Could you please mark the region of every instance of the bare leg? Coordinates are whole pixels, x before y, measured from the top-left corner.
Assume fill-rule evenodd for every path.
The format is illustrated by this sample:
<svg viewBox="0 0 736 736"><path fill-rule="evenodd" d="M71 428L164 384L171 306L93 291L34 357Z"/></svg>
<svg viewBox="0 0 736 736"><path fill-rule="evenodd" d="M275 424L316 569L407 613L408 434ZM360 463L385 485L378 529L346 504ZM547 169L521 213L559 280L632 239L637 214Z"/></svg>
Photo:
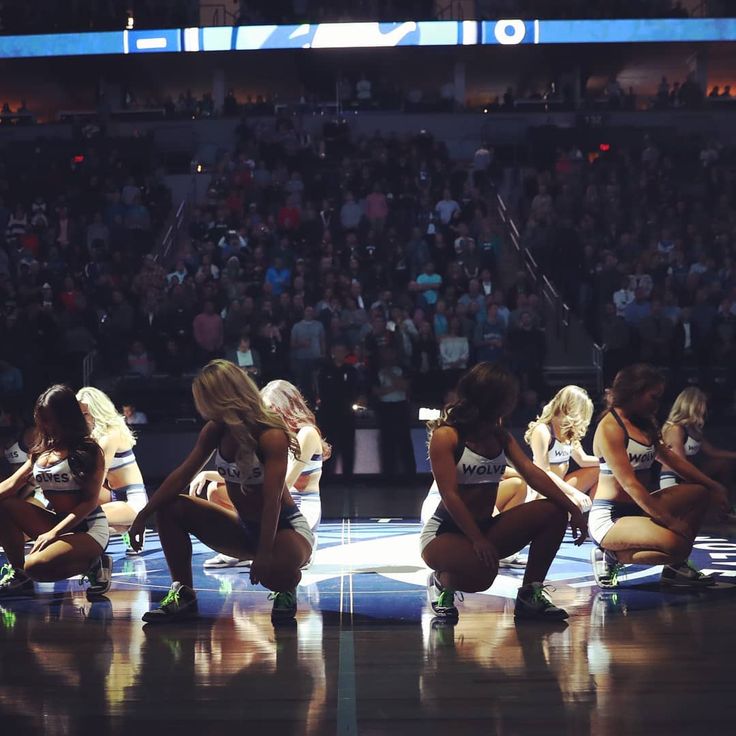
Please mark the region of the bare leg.
<svg viewBox="0 0 736 736"><path fill-rule="evenodd" d="M4 500L0 505L0 544L3 548L10 564L17 569L23 569L25 561L24 543L26 537L33 539L51 530L59 521L58 517L52 512L16 497Z"/></svg>
<svg viewBox="0 0 736 736"><path fill-rule="evenodd" d="M213 483L208 484L207 493L207 500L225 509L233 511L235 510L233 505L227 493L226 486L223 484Z"/></svg>
<svg viewBox="0 0 736 736"><path fill-rule="evenodd" d="M193 587L191 564L192 547L189 533L193 534L207 545L219 552L241 559L252 559L256 550L246 549L244 542L244 534L237 515L234 511L228 511L209 501L184 495L180 495L173 501L160 509L158 513L158 530L165 556L173 579L189 587Z"/></svg>
<svg viewBox="0 0 736 736"><path fill-rule="evenodd" d="M688 557L693 542L674 533L646 517L625 517L618 520L602 540L601 548L616 553L616 557L620 562L645 565L662 565L678 564Z"/></svg>
<svg viewBox="0 0 736 736"><path fill-rule="evenodd" d="M113 502L103 504L101 507L107 518L109 525L117 532L122 532L127 531L133 522L137 514L134 508L126 502L122 501L111 501Z"/></svg>
<svg viewBox="0 0 736 736"><path fill-rule="evenodd" d="M41 551L24 558L23 537L24 533L33 539L50 530L60 521L56 514L17 498L5 500L0 508L0 541L3 545L10 563L18 569L24 569L31 578L40 581L55 581L86 572L92 563L103 551L99 544L91 537L84 533L74 533L65 535Z"/></svg>
<svg viewBox="0 0 736 736"><path fill-rule="evenodd" d="M586 467L580 468L566 475L564 480L575 487L582 492L594 497L597 486L599 474L599 467Z"/></svg>
<svg viewBox="0 0 736 736"><path fill-rule="evenodd" d="M562 541L567 523L567 513L547 500L527 503L500 514L488 533L488 538L496 547L499 557L506 557L519 551L531 542L530 554L524 577L524 584L543 581ZM497 574L497 564L490 567L481 562L475 553L469 539L463 535L455 533L445 533L428 544L423 553L423 558L427 565L436 571L441 584L455 590L474 592L485 590L491 585Z"/></svg>
<svg viewBox="0 0 736 736"><path fill-rule="evenodd" d="M490 587L498 572L498 563L492 566L485 565L475 553L472 543L466 536L456 533L446 533L437 537L426 546L422 554L425 563L436 572L436 576L444 587L465 592L477 592L485 590Z"/></svg>
<svg viewBox="0 0 736 736"><path fill-rule="evenodd" d="M563 539L568 520L567 512L550 501L545 500L530 502L512 509L498 516L496 522L488 533L488 537L498 551L501 558L514 554L531 542L530 549L523 581L525 585L532 582L543 582L555 557Z"/></svg>
<svg viewBox="0 0 736 736"><path fill-rule="evenodd" d="M25 570L27 575L38 582L50 582L65 579L74 575L83 574L89 570L92 564L103 552L102 547L88 534L80 532L65 535L61 538L39 552L29 555L25 562Z"/></svg>
<svg viewBox="0 0 736 736"><path fill-rule="evenodd" d="M526 501L527 491L527 484L520 476L511 476L502 480L499 484L496 500L496 507L499 513L501 513L522 504Z"/></svg>

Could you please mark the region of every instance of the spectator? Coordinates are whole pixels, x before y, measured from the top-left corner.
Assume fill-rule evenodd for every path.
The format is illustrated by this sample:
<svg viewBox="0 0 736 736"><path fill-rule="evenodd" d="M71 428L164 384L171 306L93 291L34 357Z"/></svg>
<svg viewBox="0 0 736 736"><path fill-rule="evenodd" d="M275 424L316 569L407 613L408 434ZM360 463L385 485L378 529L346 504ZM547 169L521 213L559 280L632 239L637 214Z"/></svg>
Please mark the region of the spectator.
<svg viewBox="0 0 736 736"><path fill-rule="evenodd" d="M324 358L326 346L325 339L325 331L322 323L315 319L314 308L308 305L304 310L302 319L294 324L291 330L290 342L292 361L292 368L296 383L309 403L314 405L316 398L315 383L315 373L320 361Z"/></svg>
<svg viewBox="0 0 736 736"><path fill-rule="evenodd" d="M154 371L154 364L147 351L143 343L139 340L135 340L131 343L128 355L128 372L143 377L150 377Z"/></svg>
<svg viewBox="0 0 736 736"><path fill-rule="evenodd" d="M435 267L433 261L428 261L425 265L424 272L417 277L416 282L416 290L421 294L424 303L430 310L437 304L439 293L439 287L443 284L443 279L441 275L435 272Z"/></svg>
<svg viewBox="0 0 736 736"><path fill-rule="evenodd" d="M532 311L523 311L519 316L517 324L509 330L507 338L507 347L511 369L519 379L522 389L531 389L539 393L544 389L543 368L546 351L545 334L535 326Z"/></svg>
<svg viewBox="0 0 736 736"><path fill-rule="evenodd" d="M476 327L474 343L476 350L476 357L478 361L499 362L503 361L506 330L498 315L498 306L491 303L486 312L486 319Z"/></svg>
<svg viewBox="0 0 736 736"><path fill-rule="evenodd" d="M125 423L130 426L140 426L148 424L148 419L145 413L136 408L135 404L128 402L129 403L124 403L122 409Z"/></svg>
<svg viewBox="0 0 736 736"><path fill-rule="evenodd" d="M345 361L348 355L347 346L341 343L332 344L329 361L323 364L318 373L319 426L324 435L332 446L332 455L325 468L327 474L335 473L336 459L340 459L343 478L349 479L353 476L355 449L355 419L354 404L358 401L359 391L359 381L356 369Z"/></svg>
<svg viewBox="0 0 736 736"><path fill-rule="evenodd" d="M451 222L455 214L460 212L460 207L457 201L453 200L450 188L445 188L443 192L443 198L436 204L435 209L441 224L444 226L448 226Z"/></svg>
<svg viewBox="0 0 736 736"><path fill-rule="evenodd" d="M224 342L224 331L222 318L216 313L214 302L210 300L205 300L202 311L196 315L192 324L193 336L202 361L206 362L220 355Z"/></svg>
<svg viewBox="0 0 736 736"><path fill-rule="evenodd" d="M416 472L416 468L411 433L410 405L408 399L409 384L404 371L399 364L395 350L389 347L380 350L378 367L373 387L373 394L377 401L376 408L379 426L379 443L382 473L387 479L396 478L400 472L406 477L413 477Z"/></svg>
<svg viewBox="0 0 736 736"><path fill-rule="evenodd" d="M345 199L340 211L340 221L343 229L347 231L357 229L361 222L363 215L362 207L355 201L353 193L349 191L345 193Z"/></svg>
<svg viewBox="0 0 736 736"><path fill-rule="evenodd" d="M259 353L251 347L250 336L246 333L242 333L238 343L232 350L228 351L226 358L242 369L257 383L259 383L261 368L261 363Z"/></svg>

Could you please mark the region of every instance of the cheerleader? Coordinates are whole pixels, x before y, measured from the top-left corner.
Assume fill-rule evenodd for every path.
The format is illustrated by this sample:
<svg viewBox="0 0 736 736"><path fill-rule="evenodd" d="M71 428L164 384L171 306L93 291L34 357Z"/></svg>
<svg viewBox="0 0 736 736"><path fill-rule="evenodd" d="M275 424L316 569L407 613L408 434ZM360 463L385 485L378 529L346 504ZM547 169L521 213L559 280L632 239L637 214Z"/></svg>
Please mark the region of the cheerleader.
<svg viewBox="0 0 736 736"><path fill-rule="evenodd" d="M593 413L593 403L584 389L571 385L561 389L543 409L541 414L529 425L524 438L532 450L534 463L546 473L582 512L588 512L591 506L591 500L588 494L592 494L598 481L599 469L599 459L584 452L581 443L587 432ZM574 471L568 472L571 457L579 467ZM533 497L539 497L533 490Z"/></svg>
<svg viewBox="0 0 736 736"><path fill-rule="evenodd" d="M678 587L699 587L713 585L715 580L694 568L687 559L708 507L713 502L725 512L729 506L725 489L667 446L662 440L655 416L664 391L665 383L662 374L651 366L637 363L619 371L607 396L608 407L598 425L594 439L594 450L600 459L600 478L589 518L590 533L597 546L590 553L596 583L603 588L616 587L623 564L663 565L661 584ZM672 469L685 483L658 490L654 484L652 467L655 460Z"/></svg>
<svg viewBox="0 0 736 736"><path fill-rule="evenodd" d="M126 544L126 554L130 556L139 554L132 549L127 531L138 513L147 503L147 495L142 475L133 450L136 443L136 438L126 422L124 416L117 411L113 403L105 393L93 387L83 387L76 395L93 438L100 446L104 452L106 477L100 496L102 507L113 530L121 533Z"/></svg>
<svg viewBox="0 0 736 736"><path fill-rule="evenodd" d="M260 392L264 403L282 417L291 431L296 435L299 446L299 455L289 455L285 482L294 502L306 519L315 537L321 518L320 484L323 462L330 457L331 448L323 439L314 416L298 388L286 380L275 380L266 385ZM203 472L198 475L190 486L190 494L201 495L204 490L208 499L226 508L232 508L222 478L215 472ZM205 568L222 568L250 565L249 561L239 560L223 554L219 554L203 563Z"/></svg>
<svg viewBox="0 0 736 736"><path fill-rule="evenodd" d="M90 580L87 597L94 600L110 589L112 560L104 553L109 539L109 529L106 517L99 505L99 496L104 474L104 458L101 448L92 438L73 391L68 386L54 385L41 395L35 405L36 440L25 463L9 478L0 484L0 541L8 561L0 572L0 598L15 598L34 595L34 581L53 582L81 573ZM31 474L48 501L48 509L27 503L17 494L27 484ZM29 555L25 557L24 534L34 542Z"/></svg>
<svg viewBox="0 0 736 736"><path fill-rule="evenodd" d="M567 617L567 613L553 604L546 593L544 579L563 539L569 514L576 544L582 544L586 535L586 524L581 512L546 474L534 465L503 426L504 420L514 408L518 392L517 380L501 367L484 362L476 365L458 383L456 400L447 406L439 420L430 424L429 454L434 477L441 499L433 515L424 525L420 538L422 558L432 570L428 580L428 598L435 616L455 621L458 615L454 602L456 592L478 592L488 589L496 577L500 557L507 557L531 544L523 582L516 599L515 617L558 621ZM524 480L546 495L548 499L522 504L493 517L493 512L499 485L510 459Z"/></svg>
<svg viewBox="0 0 736 736"><path fill-rule="evenodd" d="M274 592L272 616L275 620L293 618L297 609L296 588L301 578L301 570L312 554L314 535L285 487L288 453L299 454L298 443L282 418L265 405L254 382L237 366L225 360L213 360L203 368L193 382L192 390L196 408L206 422L193 449L181 465L171 473L137 516L129 532L134 549L140 549L146 521L152 513L158 512L158 529L165 556L174 582L159 608L144 614L144 622L165 623L198 615L197 597L193 587L191 563L192 549L190 534L217 551L239 559L251 559L250 578L253 584L261 583ZM214 453L218 473L224 478L232 510L201 498L181 494Z"/></svg>
<svg viewBox="0 0 736 736"><path fill-rule="evenodd" d="M707 474L719 477L727 476L730 480L729 466L736 458L736 453L715 447L703 438L703 431L707 409L707 397L703 391L695 387L690 387L683 390L675 400L663 429L663 441L675 454L704 469ZM672 468L663 465L660 477L660 488L669 488L682 480Z"/></svg>

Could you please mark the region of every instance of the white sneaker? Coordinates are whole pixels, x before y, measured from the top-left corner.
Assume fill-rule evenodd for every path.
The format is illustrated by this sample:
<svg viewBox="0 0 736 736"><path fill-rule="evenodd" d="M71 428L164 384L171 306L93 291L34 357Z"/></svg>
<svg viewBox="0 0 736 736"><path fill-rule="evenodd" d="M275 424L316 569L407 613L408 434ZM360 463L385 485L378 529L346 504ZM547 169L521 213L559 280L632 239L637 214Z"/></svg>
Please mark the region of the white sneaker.
<svg viewBox="0 0 736 736"><path fill-rule="evenodd" d="M525 569L526 567L527 559L517 553L499 560L499 568L518 569Z"/></svg>
<svg viewBox="0 0 736 736"><path fill-rule="evenodd" d="M206 560L203 564L203 568L224 568L249 567L251 562L250 560L243 560L220 553L218 553L213 557Z"/></svg>
<svg viewBox="0 0 736 736"><path fill-rule="evenodd" d="M624 568L624 564L620 563L614 554L598 547L591 548L591 563L596 584L601 588L606 589L617 588L619 575Z"/></svg>

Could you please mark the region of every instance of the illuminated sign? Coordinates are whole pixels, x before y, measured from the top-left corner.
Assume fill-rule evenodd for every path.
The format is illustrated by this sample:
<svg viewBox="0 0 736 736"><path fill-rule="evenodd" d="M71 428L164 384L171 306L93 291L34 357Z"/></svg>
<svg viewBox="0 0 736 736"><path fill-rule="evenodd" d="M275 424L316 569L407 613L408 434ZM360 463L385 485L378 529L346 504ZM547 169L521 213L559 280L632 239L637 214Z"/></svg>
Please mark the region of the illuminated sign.
<svg viewBox="0 0 736 736"><path fill-rule="evenodd" d="M388 23L368 22L160 29L14 36L0 36L0 58L47 57L157 53L275 50L280 49L334 49L486 45L638 43L667 42L713 42L736 41L736 19L691 19L609 20L573 20L569 21L508 19L493 21L412 21Z"/></svg>

